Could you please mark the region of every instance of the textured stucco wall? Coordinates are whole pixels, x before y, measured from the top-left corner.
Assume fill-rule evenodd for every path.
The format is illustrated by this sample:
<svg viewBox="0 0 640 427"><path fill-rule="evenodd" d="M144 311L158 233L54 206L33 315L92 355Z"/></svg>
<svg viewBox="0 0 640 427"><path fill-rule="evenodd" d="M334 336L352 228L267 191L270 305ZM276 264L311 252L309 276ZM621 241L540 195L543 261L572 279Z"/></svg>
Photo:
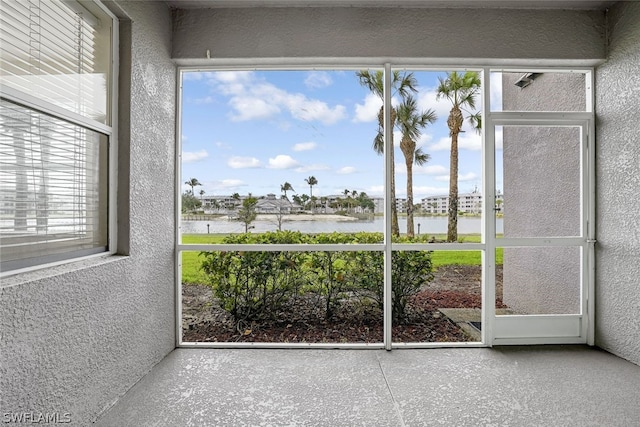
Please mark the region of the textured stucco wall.
<svg viewBox="0 0 640 427"><path fill-rule="evenodd" d="M640 63L640 2L621 2L609 11L608 22L610 35L608 61L596 70L597 156L597 190L596 301L596 344L601 347L640 365L640 198L638 194L640 187L640 86L638 79L638 67Z"/></svg>
<svg viewBox="0 0 640 427"><path fill-rule="evenodd" d="M580 203L580 163L581 157L579 128L539 127L504 127L503 134L504 236L509 238L526 237L572 237L580 235L581 208ZM575 248L508 248L504 250L503 287L503 301L518 313L529 314L575 314L580 312L580 252ZM585 111L586 103L585 77L581 74L542 73L528 87L520 88L514 84L523 73L505 73L502 80L503 86L502 97L504 111Z"/></svg>
<svg viewBox="0 0 640 427"><path fill-rule="evenodd" d="M123 81L131 80L131 88L123 87L120 106L124 109L131 104L131 114L123 111L120 117L131 123L122 142L121 170L130 168L130 183L119 179L120 185L129 185L120 193L125 199L121 207L130 218L130 228L124 218L122 227L129 227L128 232L118 234L126 240L119 245L129 255L93 259L3 279L0 297L0 412L70 413L73 425L87 425L175 347L173 240L174 226L174 132L175 68L170 59L171 15L165 4L142 2L122 3L122 8L132 19L124 27L123 41L125 54ZM131 53L126 51L130 40Z"/></svg>
<svg viewBox="0 0 640 427"><path fill-rule="evenodd" d="M457 9L345 8L279 8L184 10L176 11L174 35L173 57L186 63L190 60L205 58L208 49L212 59L225 61L236 58L415 58L427 61L438 57L465 63L476 59L512 60L521 58L538 60L543 59L584 60L604 59L604 13L591 11L473 10Z"/></svg>

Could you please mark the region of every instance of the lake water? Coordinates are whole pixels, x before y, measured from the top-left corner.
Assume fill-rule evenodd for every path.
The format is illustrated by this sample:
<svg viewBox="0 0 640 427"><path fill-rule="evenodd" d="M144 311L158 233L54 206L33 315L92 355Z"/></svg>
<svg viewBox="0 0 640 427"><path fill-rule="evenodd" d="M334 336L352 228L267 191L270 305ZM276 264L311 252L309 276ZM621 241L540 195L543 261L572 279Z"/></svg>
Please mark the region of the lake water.
<svg viewBox="0 0 640 427"><path fill-rule="evenodd" d="M336 232L383 232L384 227L383 218L379 217L369 221L334 221L322 219L322 215L318 215L319 220L291 221L283 221L282 229L309 233ZM244 224L237 221L232 221L223 216L218 219L203 221L182 221L182 234L206 234L208 224L210 233L244 233ZM415 233L425 234L447 234L447 217L434 216L414 217ZM481 217L458 217L458 234L479 234L481 230ZM251 223L251 232L257 232L274 231L278 229L277 222L273 220L258 219ZM399 217L399 226L401 233L406 232L407 217ZM499 217L496 221L496 233L503 233L503 219Z"/></svg>

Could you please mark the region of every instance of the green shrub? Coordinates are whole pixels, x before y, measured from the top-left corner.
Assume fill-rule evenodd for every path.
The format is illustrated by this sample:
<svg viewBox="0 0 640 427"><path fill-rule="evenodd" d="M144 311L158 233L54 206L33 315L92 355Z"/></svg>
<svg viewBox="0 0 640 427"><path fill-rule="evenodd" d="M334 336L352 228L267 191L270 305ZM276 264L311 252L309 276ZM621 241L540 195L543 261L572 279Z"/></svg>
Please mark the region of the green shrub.
<svg viewBox="0 0 640 427"><path fill-rule="evenodd" d="M392 315L395 322L403 322L407 315L406 308L410 297L418 293L422 286L433 280L431 257L431 251L392 251ZM383 283L384 273L383 252L366 252L354 252L355 260L354 264L359 267L354 272L357 277L353 280L360 284L360 289L376 301L382 310L384 303L384 288ZM409 243L421 241L421 238L402 238L394 238L394 243Z"/></svg>
<svg viewBox="0 0 640 427"><path fill-rule="evenodd" d="M203 253L202 268L222 306L237 319L253 320L269 317L280 311L286 301L297 298L304 292L314 293L327 319L334 316L345 298L374 299L383 308L384 252L364 251L322 251L304 252L282 251L217 251ZM393 251L392 256L392 312L395 321L401 322L407 317L406 308L410 297L418 292L422 286L433 279L430 251ZM289 231L277 231L258 234L244 234L228 236L222 242L228 244L370 244L383 242L382 233L326 233L310 235ZM400 238L393 241L402 243L415 242L419 239Z"/></svg>
<svg viewBox="0 0 640 427"><path fill-rule="evenodd" d="M287 300L296 296L300 288L305 282L304 272L301 268L305 257L305 253L284 251L280 252L254 251L217 251L201 253L204 258L201 267L207 276L215 295L219 298L224 309L228 311L237 319L254 320L270 317L276 314ZM304 239L302 233L288 232L278 232L255 235L247 234L231 236L224 239L222 243L233 244L264 243L302 243Z"/></svg>

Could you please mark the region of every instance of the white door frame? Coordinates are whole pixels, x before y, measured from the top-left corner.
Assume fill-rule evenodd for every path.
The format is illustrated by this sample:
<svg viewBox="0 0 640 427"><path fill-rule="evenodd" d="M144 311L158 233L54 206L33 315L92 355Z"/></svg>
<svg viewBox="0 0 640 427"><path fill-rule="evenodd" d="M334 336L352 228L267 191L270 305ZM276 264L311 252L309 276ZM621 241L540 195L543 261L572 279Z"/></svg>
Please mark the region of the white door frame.
<svg viewBox="0 0 640 427"><path fill-rule="evenodd" d="M500 126L513 126L576 127L580 129L581 149L580 183L581 217L580 235L576 237L512 238L496 238L493 206L486 201L485 231L486 243L483 296L484 322L487 327L483 329L483 341L489 345L583 343L593 345L593 335L594 313L593 307L594 277L594 247L595 241L594 212L595 190L594 145L592 139L594 123L592 112L549 113L545 112L486 112L485 117L485 143L483 148L485 161L484 192L487 201L495 199L495 127ZM496 315L495 304L495 255L497 247L551 247L553 246L576 247L581 249L580 306L580 314L538 315ZM487 75L485 71L485 82L490 85Z"/></svg>

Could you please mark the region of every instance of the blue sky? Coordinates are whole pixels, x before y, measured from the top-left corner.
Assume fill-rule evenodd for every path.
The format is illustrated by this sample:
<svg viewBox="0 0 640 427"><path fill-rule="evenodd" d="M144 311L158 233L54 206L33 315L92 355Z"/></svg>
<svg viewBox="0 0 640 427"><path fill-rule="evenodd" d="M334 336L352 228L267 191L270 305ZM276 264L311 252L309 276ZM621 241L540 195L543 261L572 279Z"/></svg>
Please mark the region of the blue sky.
<svg viewBox="0 0 640 427"><path fill-rule="evenodd" d="M258 196L273 193L280 195L280 184L290 182L297 193L310 193L304 179L314 175L319 182L312 190L317 197L342 193L345 189L365 192L371 196L383 196L383 158L373 151L372 142L377 130L377 115L382 101L358 84L355 70L335 71L239 71L185 72L183 80L182 118L182 181L197 177L206 195L252 194ZM418 104L422 110L433 109L438 117L437 122L424 129L418 144L432 158L423 166L414 165L414 200L419 201L422 197L448 194L450 141L446 120L450 107L447 100L436 100L437 77L446 75L442 72L413 72L418 81ZM481 188L481 137L465 125L465 132L460 135L459 192L470 192L476 187ZM395 155L397 197L406 197L406 171L402 154L396 146ZM397 145L400 139L397 135L394 140Z"/></svg>

